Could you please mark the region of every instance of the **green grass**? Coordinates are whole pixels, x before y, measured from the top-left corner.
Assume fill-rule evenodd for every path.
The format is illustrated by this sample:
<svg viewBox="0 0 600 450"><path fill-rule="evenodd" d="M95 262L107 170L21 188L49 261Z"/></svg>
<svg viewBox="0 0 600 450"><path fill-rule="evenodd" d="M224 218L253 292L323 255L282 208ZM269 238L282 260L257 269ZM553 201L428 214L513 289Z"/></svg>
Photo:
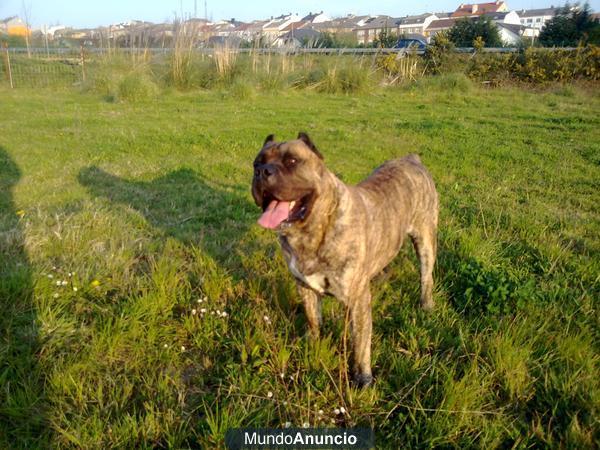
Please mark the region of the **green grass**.
<svg viewBox="0 0 600 450"><path fill-rule="evenodd" d="M237 426L281 426L285 423L333 426L373 426L379 448L422 447L541 447L594 448L600 444L599 300L600 294L600 97L596 88L547 91L462 89L465 80L457 79L404 89L389 88L358 97L285 90L276 96L259 94L241 83L229 92L194 92L136 96L135 102L106 102L98 94L43 90L0 90L0 156L0 448L222 447L225 430ZM390 267L374 282L374 387L358 391L347 384L343 332L344 311L334 299L325 300L323 337L315 343L305 338L306 320L273 234L254 225L259 213L250 196L251 163L265 136L273 132L285 140L303 130L310 133L332 170L350 184L359 181L382 161L411 152L419 153L435 178L442 201L434 312L427 315L418 309L418 266L408 243ZM333 410L343 405L348 413L335 415Z"/></svg>

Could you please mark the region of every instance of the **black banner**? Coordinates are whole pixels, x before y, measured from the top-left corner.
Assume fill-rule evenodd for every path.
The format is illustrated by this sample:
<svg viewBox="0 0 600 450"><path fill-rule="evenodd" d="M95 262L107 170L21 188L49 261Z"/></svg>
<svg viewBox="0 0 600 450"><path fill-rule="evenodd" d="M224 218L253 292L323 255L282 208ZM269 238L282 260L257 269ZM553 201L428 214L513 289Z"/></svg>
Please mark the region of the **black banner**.
<svg viewBox="0 0 600 450"><path fill-rule="evenodd" d="M255 449L356 449L367 450L375 447L373 430L366 428L353 428L349 429L337 428L288 428L284 429L264 428L239 428L227 430L225 440L228 450Z"/></svg>

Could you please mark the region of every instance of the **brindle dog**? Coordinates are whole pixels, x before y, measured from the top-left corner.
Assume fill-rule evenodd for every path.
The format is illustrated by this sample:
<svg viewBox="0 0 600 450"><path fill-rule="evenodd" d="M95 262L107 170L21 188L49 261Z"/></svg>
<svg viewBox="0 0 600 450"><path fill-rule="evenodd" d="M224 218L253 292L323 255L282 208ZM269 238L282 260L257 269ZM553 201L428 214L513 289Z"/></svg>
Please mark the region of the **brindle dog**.
<svg viewBox="0 0 600 450"><path fill-rule="evenodd" d="M273 135L268 136L254 162L253 198L264 211L258 222L261 226L277 231L283 253L290 270L297 281L298 290L303 301L310 329L318 337L321 318L320 301L322 295L333 295L347 307L351 323L354 381L360 386L369 385L372 381L370 358L372 329L370 282L398 253L406 235L410 236L420 261L421 305L424 309L432 309L433 269L436 257L436 240L438 217L438 196L432 178L417 156L413 154L384 163L367 178L356 186L347 186L326 168L321 155L306 133L300 133L296 141L276 142Z"/></svg>

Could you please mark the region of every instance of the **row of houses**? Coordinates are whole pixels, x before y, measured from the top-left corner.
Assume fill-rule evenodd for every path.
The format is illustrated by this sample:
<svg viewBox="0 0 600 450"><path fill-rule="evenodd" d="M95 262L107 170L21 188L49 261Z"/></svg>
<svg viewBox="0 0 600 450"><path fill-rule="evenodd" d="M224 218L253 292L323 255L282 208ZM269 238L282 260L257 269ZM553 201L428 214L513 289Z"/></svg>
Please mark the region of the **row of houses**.
<svg viewBox="0 0 600 450"><path fill-rule="evenodd" d="M168 46L179 32L191 35L202 45L213 45L227 41L237 44L244 42L258 42L262 46L299 46L317 42L324 33L330 33L358 44L369 45L384 31L399 35L419 36L429 41L435 34L450 29L458 20L468 18L487 17L498 26L502 40L509 45L514 45L524 38L535 39L545 25L556 13L557 7L511 11L504 0L497 0L489 3L460 4L455 11L396 17L385 15L352 15L331 19L323 11L302 16L291 13L252 22L242 22L234 19L212 22L205 19L192 18L181 22L158 24L140 21L134 21L91 29L75 29L59 26L43 28L35 32L51 40L75 40L98 46ZM29 33L27 26L17 17L12 17L0 22L0 33L23 35Z"/></svg>
<svg viewBox="0 0 600 450"><path fill-rule="evenodd" d="M398 34L414 34L423 36L428 41L436 34L448 30L454 26L458 20L466 18L488 17L491 21L497 25L502 40L509 45L518 44L523 38L536 39L544 25L556 14L557 8L552 7L548 8L514 11L510 11L505 1L499 0L491 3L471 4L462 4L453 12L429 13L413 16L408 16L396 18L388 16L380 16L370 19L363 25L356 29L356 36L359 43L370 44L384 30L389 30Z"/></svg>

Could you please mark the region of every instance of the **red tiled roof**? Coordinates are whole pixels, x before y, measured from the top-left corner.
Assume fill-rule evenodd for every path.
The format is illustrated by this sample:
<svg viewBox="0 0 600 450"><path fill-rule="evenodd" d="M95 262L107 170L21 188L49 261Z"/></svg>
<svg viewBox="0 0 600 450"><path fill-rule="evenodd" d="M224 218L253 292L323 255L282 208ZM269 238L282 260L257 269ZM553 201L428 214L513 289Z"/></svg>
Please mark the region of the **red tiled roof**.
<svg viewBox="0 0 600 450"><path fill-rule="evenodd" d="M496 12L505 5L504 1L495 1L497 2L474 4L462 4L452 13L452 17L461 17L477 15L481 15L487 13L492 13Z"/></svg>
<svg viewBox="0 0 600 450"><path fill-rule="evenodd" d="M297 30L302 28L308 24L310 22L300 21L299 22L295 22L291 23L282 29L281 31L285 31L285 32L293 30Z"/></svg>

